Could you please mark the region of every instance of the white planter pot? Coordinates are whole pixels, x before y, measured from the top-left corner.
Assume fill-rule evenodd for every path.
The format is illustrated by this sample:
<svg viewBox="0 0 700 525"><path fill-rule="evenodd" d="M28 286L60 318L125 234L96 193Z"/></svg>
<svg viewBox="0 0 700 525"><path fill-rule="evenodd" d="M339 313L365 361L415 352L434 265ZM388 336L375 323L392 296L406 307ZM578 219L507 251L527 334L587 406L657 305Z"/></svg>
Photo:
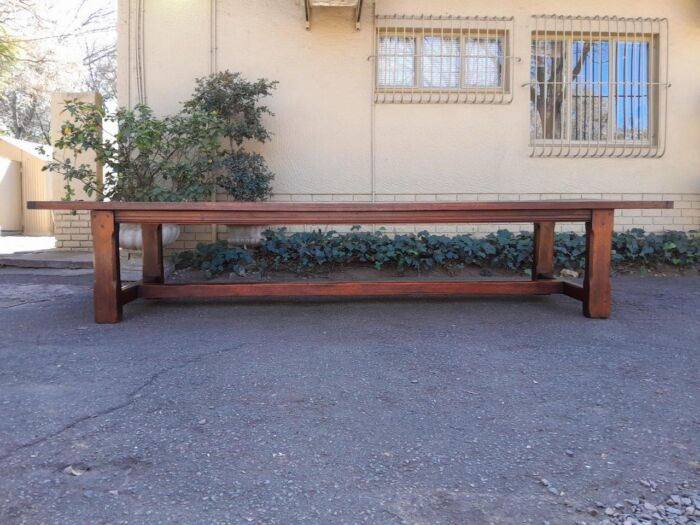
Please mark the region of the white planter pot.
<svg viewBox="0 0 700 525"><path fill-rule="evenodd" d="M141 224L120 224L119 233L119 242L120 248L127 250L138 251L142 251L143 246L142 231ZM166 246L176 241L180 234L181 230L180 226L175 224L162 224L162 245Z"/></svg>
<svg viewBox="0 0 700 525"><path fill-rule="evenodd" d="M269 228L269 226L261 226L256 225L252 226L228 226L229 235L227 240L230 244L237 245L241 245L256 246L261 244L262 240L262 232Z"/></svg>

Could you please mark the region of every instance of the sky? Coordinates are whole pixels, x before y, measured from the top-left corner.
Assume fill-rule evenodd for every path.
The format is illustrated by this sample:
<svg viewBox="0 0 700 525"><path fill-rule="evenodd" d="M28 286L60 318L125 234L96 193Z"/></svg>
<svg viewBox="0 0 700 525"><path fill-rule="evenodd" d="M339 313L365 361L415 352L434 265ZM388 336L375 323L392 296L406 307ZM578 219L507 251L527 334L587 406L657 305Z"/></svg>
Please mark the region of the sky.
<svg viewBox="0 0 700 525"><path fill-rule="evenodd" d="M17 9L18 15L7 28L13 37L24 44L25 49L51 53L52 59L60 65L60 70L64 72L58 82L70 85L72 78L80 74L86 45L96 45L100 47L114 43L116 39L116 0L34 0L36 17ZM0 0L4 2L16 3L17 0Z"/></svg>

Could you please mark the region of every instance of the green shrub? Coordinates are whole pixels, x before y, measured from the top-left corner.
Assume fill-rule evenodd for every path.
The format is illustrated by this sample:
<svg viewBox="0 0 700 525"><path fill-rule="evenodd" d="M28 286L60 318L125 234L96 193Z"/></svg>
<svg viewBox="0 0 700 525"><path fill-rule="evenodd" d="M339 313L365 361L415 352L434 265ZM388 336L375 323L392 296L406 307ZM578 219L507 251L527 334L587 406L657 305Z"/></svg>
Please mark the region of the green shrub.
<svg viewBox="0 0 700 525"><path fill-rule="evenodd" d="M264 159L261 155L244 151L240 149L226 155L222 160L223 173L217 178L217 184L237 201L255 201L266 200L271 196L273 175L268 168Z"/></svg>
<svg viewBox="0 0 700 525"><path fill-rule="evenodd" d="M70 200L75 194L73 184L77 182L87 194L100 200L121 201L195 201L208 200L217 188L222 188L235 199L249 201L264 200L270 196L273 176L261 155L247 152L242 145L249 141L266 142L270 137L262 119L273 114L261 101L275 90L276 83L261 79L254 82L245 80L240 74L224 71L199 79L191 99L175 114L158 118L149 106L140 103L134 109L120 108L110 112L105 105L90 104L74 100L66 101L64 111L72 118L61 126L61 135L54 145L55 150L65 152L63 159L49 162L44 169L62 175L65 181L66 199ZM90 152L96 164L104 166L104 182L93 165L80 162L80 154ZM117 131L112 135L103 127L108 122Z"/></svg>
<svg viewBox="0 0 700 525"><path fill-rule="evenodd" d="M259 79L255 81L247 81L240 73L227 70L196 79L196 86L191 98L184 105L189 110L217 115L223 123L222 136L229 140L231 150L247 141L255 141L263 143L270 139L270 134L266 128L263 119L267 116L274 116L269 108L261 103L261 99L265 98L271 95L278 83L264 79Z"/></svg>
<svg viewBox="0 0 700 525"><path fill-rule="evenodd" d="M212 244L199 244L195 251L190 251L182 252L176 255L176 262L179 267L195 267L209 272L213 274L219 274L226 270L244 274L246 266L253 264L255 260L253 252L239 247L230 247L225 241Z"/></svg>
<svg viewBox="0 0 700 525"><path fill-rule="evenodd" d="M215 187L215 176L213 171L219 152L220 120L210 114L189 110L161 118L155 116L151 108L145 105L137 105L133 110L122 108L110 113L104 105L97 105L69 99L65 104L65 111L73 119L61 125L61 135L54 145L55 150L68 153L63 159L50 162L43 169L63 175L65 181L66 199L74 197L73 182L78 181L88 196L95 196L100 200L123 201L191 201L208 199ZM105 167L104 184L92 165L80 163L78 155L90 150L95 162ZM113 136L103 129L103 123L112 122L117 129Z"/></svg>
<svg viewBox="0 0 700 525"><path fill-rule="evenodd" d="M376 268L394 267L401 271L409 270L426 271L436 267L451 269L472 265L529 273L532 262L533 236L527 232L515 234L505 230L479 238L469 235L448 236L434 235L427 232L390 236L381 231L373 233L354 228L349 233L315 231L289 234L284 228L264 232L261 246L253 250L229 246L224 242L213 244L200 244L196 250L180 253L175 257L178 267L195 267L215 274L227 271L241 273L246 268L259 271L274 270L290 270L304 272L353 264L370 264ZM664 264L685 268L700 265L700 239L696 233L672 232L644 234L643 230L636 229L623 233L615 233L613 237L613 264L619 268L630 265L651 268ZM585 236L573 233L556 234L554 254L556 267L580 270L584 268Z"/></svg>
<svg viewBox="0 0 700 525"><path fill-rule="evenodd" d="M228 71L218 72L196 80L196 86L192 97L184 106L190 110L216 115L221 122L221 135L228 143L227 151L221 154L221 172L216 183L237 201L257 201L269 198L272 191L271 183L274 177L261 154L248 152L243 145L249 142L266 143L272 136L266 128L264 119L274 115L261 100L271 95L278 83L264 79L249 82L239 74Z"/></svg>

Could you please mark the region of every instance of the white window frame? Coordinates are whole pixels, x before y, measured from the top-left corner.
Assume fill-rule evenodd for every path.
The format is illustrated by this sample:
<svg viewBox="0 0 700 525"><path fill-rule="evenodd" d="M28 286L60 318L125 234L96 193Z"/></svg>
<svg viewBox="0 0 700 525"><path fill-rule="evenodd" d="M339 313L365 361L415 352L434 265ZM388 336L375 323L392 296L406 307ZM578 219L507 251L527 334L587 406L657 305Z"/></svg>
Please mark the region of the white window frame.
<svg viewBox="0 0 700 525"><path fill-rule="evenodd" d="M412 16L392 15L394 16L378 16L375 34L375 64L374 79L375 103L482 103L503 104L512 102L512 55L513 18ZM459 38L459 53L458 86L445 87L425 85L424 59L429 55L424 54L425 37L452 38ZM394 37L414 40L415 47L413 84L401 86L384 85L380 83L382 76L380 68L382 64L382 56L380 50L381 38ZM467 83L467 63L472 58L478 61L479 57L467 57L467 42L472 39L477 40L498 39L500 50L498 60L500 68L498 85L485 83L477 85ZM494 58L485 54L484 59ZM439 55L436 60L442 60Z"/></svg>

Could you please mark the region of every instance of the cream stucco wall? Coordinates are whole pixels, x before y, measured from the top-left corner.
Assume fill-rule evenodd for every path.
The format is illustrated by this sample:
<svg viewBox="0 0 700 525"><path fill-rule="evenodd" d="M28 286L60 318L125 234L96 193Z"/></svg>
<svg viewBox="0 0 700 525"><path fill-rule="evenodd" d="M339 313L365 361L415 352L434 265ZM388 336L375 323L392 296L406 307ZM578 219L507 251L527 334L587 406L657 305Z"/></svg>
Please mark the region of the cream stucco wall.
<svg viewBox="0 0 700 525"><path fill-rule="evenodd" d="M299 200L376 200L492 197L521 198L551 196L620 195L625 196L679 194L700 202L700 68L696 57L700 54L700 3L696 0L584 0L575 3L565 0L378 0L366 3L360 31L354 31L351 9L315 9L311 32L304 29L304 11L300 0L146 0L143 18L142 58L145 99L159 113L173 112L192 90L194 79L218 68L239 71L249 78L267 77L281 82L269 105L277 115L268 122L275 138L262 149L276 175L275 190L278 199ZM531 14L657 16L669 18L670 83L666 154L660 159L543 159L529 157L529 89L520 86L529 81ZM515 16L514 54L523 60L514 64L514 100L509 105L449 104L443 105L373 104L373 12L380 13ZM129 105L138 101L137 68L138 31L136 1L120 0L119 81L120 104ZM698 225L700 212L688 212L689 220L677 221L687 229ZM216 4L214 25L211 6Z"/></svg>
<svg viewBox="0 0 700 525"><path fill-rule="evenodd" d="M42 145L5 136L0 136L0 229L8 231L19 231L26 235L46 236L53 233L54 222L50 211L27 209L26 201L41 200L51 200L55 197L52 189L58 176L42 171L49 157L36 150Z"/></svg>
<svg viewBox="0 0 700 525"><path fill-rule="evenodd" d="M0 155L0 234L10 232L21 232L23 228L22 219L23 215L22 204L21 179L21 163Z"/></svg>

